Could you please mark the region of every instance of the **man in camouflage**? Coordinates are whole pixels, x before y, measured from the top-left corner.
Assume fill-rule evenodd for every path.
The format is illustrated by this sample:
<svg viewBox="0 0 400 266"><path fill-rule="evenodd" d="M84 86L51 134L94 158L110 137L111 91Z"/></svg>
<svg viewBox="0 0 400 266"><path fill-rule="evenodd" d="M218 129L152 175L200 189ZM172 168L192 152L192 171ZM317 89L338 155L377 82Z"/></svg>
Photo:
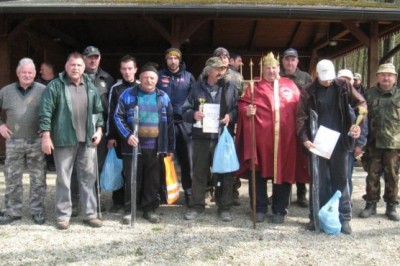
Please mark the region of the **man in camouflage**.
<svg viewBox="0 0 400 266"><path fill-rule="evenodd" d="M378 85L366 91L365 95L368 105L368 114L369 132L367 144L367 150L365 155L368 159L365 167L368 173L366 180L366 193L363 197L366 202L366 208L358 215L362 218L367 218L376 214L376 209L377 203L380 199L380 177L384 174L385 186L383 198L386 203L386 216L391 220L396 221L400 221L400 216L396 211L398 188L398 184L400 141L400 89L395 83L398 75L393 64L387 63L379 66L377 73Z"/></svg>
<svg viewBox="0 0 400 266"><path fill-rule="evenodd" d="M33 221L37 224L45 224L45 214L44 201L47 187L46 183L45 170L46 165L44 155L41 151L41 139L38 134L39 129L38 124L38 109L45 86L34 81L36 73L35 66L31 58L22 58L18 64L16 72L19 81L8 85L0 89L0 108L6 112L7 117L7 121L0 121L0 133L2 137L6 139L6 156L4 170L6 188L5 199L6 211L0 218L0 225L9 224L16 220L20 220L22 215L23 201L23 189L22 178L26 160L29 171L30 179L30 196L29 203Z"/></svg>

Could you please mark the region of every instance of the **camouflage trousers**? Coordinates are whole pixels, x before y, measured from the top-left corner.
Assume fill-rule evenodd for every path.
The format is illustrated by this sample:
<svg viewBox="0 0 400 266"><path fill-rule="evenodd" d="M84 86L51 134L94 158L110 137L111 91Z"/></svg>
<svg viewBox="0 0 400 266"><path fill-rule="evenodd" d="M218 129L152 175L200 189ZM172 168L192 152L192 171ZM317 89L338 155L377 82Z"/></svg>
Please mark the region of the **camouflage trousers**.
<svg viewBox="0 0 400 266"><path fill-rule="evenodd" d="M385 202L392 203L397 203L398 187L399 175L399 154L400 150L392 149L383 149L368 147L367 149L369 160L369 162L366 168L368 175L366 181L366 194L362 197L367 201L372 202L376 202L380 200L381 189L380 188L380 179L383 173L385 184L385 186L383 198Z"/></svg>
<svg viewBox="0 0 400 266"><path fill-rule="evenodd" d="M47 188L46 179L46 166L45 157L41 150L41 138L36 139L10 139L6 140L6 155L4 171L6 187L5 198L6 214L13 216L22 216L23 198L23 185L22 178L26 160L26 162L30 178L30 188L29 205L31 214L36 214L44 212L44 202Z"/></svg>

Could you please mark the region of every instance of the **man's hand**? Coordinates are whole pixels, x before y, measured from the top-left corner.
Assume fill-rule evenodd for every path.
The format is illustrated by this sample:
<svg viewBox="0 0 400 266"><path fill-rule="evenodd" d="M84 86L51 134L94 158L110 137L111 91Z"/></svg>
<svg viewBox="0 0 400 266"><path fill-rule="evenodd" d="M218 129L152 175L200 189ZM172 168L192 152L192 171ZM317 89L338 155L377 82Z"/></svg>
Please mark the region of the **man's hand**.
<svg viewBox="0 0 400 266"><path fill-rule="evenodd" d="M10 138L13 133L7 126L6 124L2 124L0 127L0 133L3 138L8 139Z"/></svg>
<svg viewBox="0 0 400 266"><path fill-rule="evenodd" d="M227 113L221 121L221 123L225 124L227 127L230 121L229 113L228 115Z"/></svg>
<svg viewBox="0 0 400 266"><path fill-rule="evenodd" d="M54 147L52 141L50 137L50 132L46 131L48 132L44 132L41 134L42 138L42 142L41 144L42 148L42 152L49 155L50 154L51 154L54 149Z"/></svg>
<svg viewBox="0 0 400 266"><path fill-rule="evenodd" d="M137 146L139 142L138 137L137 139L134 135L130 135L128 139L128 144L131 146L135 147Z"/></svg>
<svg viewBox="0 0 400 266"><path fill-rule="evenodd" d="M107 145L108 149L109 149L113 148L117 146L117 143L115 139L111 139L109 140L108 141Z"/></svg>
<svg viewBox="0 0 400 266"><path fill-rule="evenodd" d="M309 151L311 148L315 148L314 144L310 141L309 140L304 142L303 141L303 145L305 146L305 149L306 147Z"/></svg>
<svg viewBox="0 0 400 266"><path fill-rule="evenodd" d="M93 146L97 146L100 142L102 137L102 131L101 129L97 129L97 130L92 136L92 142Z"/></svg>
<svg viewBox="0 0 400 266"><path fill-rule="evenodd" d="M254 105L248 105L246 108L246 115L249 116L254 116L256 113L256 106Z"/></svg>
<svg viewBox="0 0 400 266"><path fill-rule="evenodd" d="M194 119L197 121L199 121L203 119L204 115L204 113L199 111L196 111L194 114Z"/></svg>
<svg viewBox="0 0 400 266"><path fill-rule="evenodd" d="M356 139L360 137L361 132L361 128L359 126L355 125L354 125L350 128L349 134L352 138Z"/></svg>

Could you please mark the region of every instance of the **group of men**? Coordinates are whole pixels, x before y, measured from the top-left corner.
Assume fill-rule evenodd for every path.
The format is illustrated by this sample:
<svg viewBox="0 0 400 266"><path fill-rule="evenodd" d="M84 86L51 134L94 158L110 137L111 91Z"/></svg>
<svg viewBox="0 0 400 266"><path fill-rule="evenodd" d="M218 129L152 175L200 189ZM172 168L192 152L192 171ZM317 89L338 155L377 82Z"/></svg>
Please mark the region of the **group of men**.
<svg viewBox="0 0 400 266"><path fill-rule="evenodd" d="M123 223L130 223L132 207L142 209L144 218L155 224L161 220L156 211L164 192L162 186L163 157L176 155L181 169L181 181L187 207L183 219L194 220L204 213L207 187L213 186L220 219L227 222L232 220L231 207L240 204L238 193L241 178L249 179L249 194L251 199L255 197L256 222L263 222L266 217L268 205L272 205L271 223L283 223L288 212L292 183L297 185L297 204L302 207L310 207L310 220L309 229L313 229L313 209L306 197L306 183L310 183L309 169L315 162L309 160L310 151L314 146L310 128L312 122L339 132L340 136L330 159L320 158L318 165L321 188L319 200L322 205L338 190L342 193L339 210L343 233L350 234L351 204L351 172L348 168L355 162L348 157L361 155L366 144L368 157L366 207L359 216L366 218L376 213L376 204L380 197L379 177L383 174L386 181L384 199L387 203L386 215L392 220L400 220L396 210L397 201L399 136L398 123L400 89L395 84L397 73L392 63L381 65L377 71L378 85L368 90L360 89L353 81L361 77L357 73L355 79L350 70L340 70L337 76L331 60L320 60L316 67L317 76L313 81L310 75L298 69L299 55L295 49L289 48L283 53L282 64L272 52L263 56L260 77L246 87L241 74L241 56L230 54L226 48L218 47L207 61L197 81L186 69L180 49L172 48L165 51L165 67L159 71L156 64L150 62L142 66L136 81L137 63L134 57L127 55L119 61L122 80L115 83L113 78L100 67L101 54L98 48L89 45L82 54L75 52L68 56L64 71L56 77L42 78L41 83L34 81L36 73L34 62L28 58L21 59L17 68L18 81L0 89L0 107L7 112L7 122L0 121L0 133L6 140L5 176L6 180L6 210L0 218L0 224L8 224L22 217L22 173L26 159L31 181L30 206L33 221L38 224L45 224L46 166L44 154L53 154L57 174L55 200L55 227L62 230L69 228L71 217L78 215L81 208L84 223L92 227L101 227L99 191L96 184L108 149L115 148L123 163L123 177L126 185L113 193L112 213L124 212ZM235 140L240 167L236 173L212 174L210 170L219 135L225 125ZM218 122L217 131L207 131L203 126L205 104L217 106ZM131 205L131 184L132 162L135 148L138 149L136 176L136 206ZM359 126L355 124L355 113L365 114L368 102L369 118ZM267 196L267 180L272 180L272 198ZM362 135L362 143L354 147L354 141ZM51 64L42 64L41 69L43 74ZM311 121L311 111L317 114L317 121ZM256 171L255 184L251 177L252 169ZM255 134L255 143L250 142L251 134ZM138 120L138 131L134 125L134 120ZM254 133L250 126L254 118ZM250 188L255 185L255 193Z"/></svg>

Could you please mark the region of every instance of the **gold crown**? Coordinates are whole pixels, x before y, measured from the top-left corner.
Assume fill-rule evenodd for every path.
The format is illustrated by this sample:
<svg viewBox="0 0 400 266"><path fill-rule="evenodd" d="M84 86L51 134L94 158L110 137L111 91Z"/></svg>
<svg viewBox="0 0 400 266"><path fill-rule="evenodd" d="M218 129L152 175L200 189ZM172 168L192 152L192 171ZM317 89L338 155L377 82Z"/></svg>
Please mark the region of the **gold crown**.
<svg viewBox="0 0 400 266"><path fill-rule="evenodd" d="M279 54L276 59L271 51L267 55L262 58L262 63L263 67L274 67L279 66Z"/></svg>

